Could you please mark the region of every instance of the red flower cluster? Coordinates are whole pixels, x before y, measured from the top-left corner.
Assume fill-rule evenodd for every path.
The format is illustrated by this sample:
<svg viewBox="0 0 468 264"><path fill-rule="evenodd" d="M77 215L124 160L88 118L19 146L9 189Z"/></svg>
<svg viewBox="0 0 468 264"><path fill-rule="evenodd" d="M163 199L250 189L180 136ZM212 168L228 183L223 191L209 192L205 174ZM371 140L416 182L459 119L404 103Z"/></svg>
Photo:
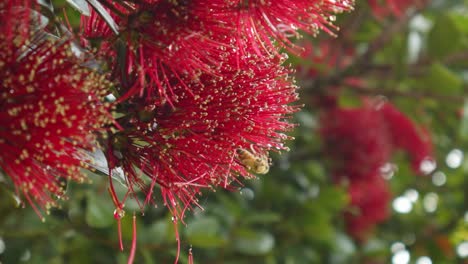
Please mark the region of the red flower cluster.
<svg viewBox="0 0 468 264"><path fill-rule="evenodd" d="M105 26L105 22L94 13L89 17L83 17L83 36L87 38L104 37L105 47L114 46L109 58L115 74L120 78L124 99L132 95L147 96L158 94L161 98L169 101L173 100L167 81L170 75L175 75L182 79L184 74L193 80L205 73L216 75L224 57L233 51L238 55L236 60L238 71L241 59L252 52L265 57L271 54L279 54L273 40L292 46L287 37L298 36L297 30L313 33L332 26L329 18L332 14L352 9L352 1L347 0L333 1L291 1L287 0L275 1L248 1L240 0L220 1L216 0L176 1L160 0L162 1L137 1L126 6L117 6L115 10L121 10L121 16L113 15L122 30L120 39L109 35L110 29ZM117 60L115 55L120 52L125 54L125 61ZM107 48L104 52L109 53Z"/></svg>
<svg viewBox="0 0 468 264"><path fill-rule="evenodd" d="M131 190L137 185L146 192L146 203L153 199L154 187L159 188L164 201L178 219L183 218L183 212L196 202L196 196L202 188L213 188L219 185L226 188L240 177L253 177L257 164L265 173L268 169L268 151L285 149L282 142L289 137L282 133L294 126L287 123L287 118L299 107L289 105L297 100L296 88L289 76L290 70L281 66L284 59L275 43L281 46L292 47L289 37L298 35L298 29L313 34L318 30L331 28L332 14L350 10L352 2L348 0L330 1L271 1L267 0L241 1L196 0L192 1L146 0L142 1L126 1L122 6L106 1L113 6L111 13L120 29L120 35L114 35L96 12L82 19L82 33L84 38L96 38L100 40L99 53L111 66L114 78L118 81L117 109L125 115L117 120L121 127L119 131L110 135L107 156L111 168L122 167Z"/></svg>
<svg viewBox="0 0 468 264"><path fill-rule="evenodd" d="M300 0L255 0L251 1L239 0L232 0L228 1L220 0L209 0L207 4L208 10L213 11L217 13L216 19L220 20L225 25L229 25L234 28L233 35L235 36L237 48L240 50L241 54L245 47L250 47L258 54L267 54L276 52L271 37L284 47L292 49L296 48L290 40L291 37L300 38L299 30L315 36L321 29L331 34L336 27L332 23L335 19L334 14L351 10L354 1L350 0L333 1L333 0L318 1Z"/></svg>
<svg viewBox="0 0 468 264"><path fill-rule="evenodd" d="M410 156L412 163L413 170L419 174L428 174L427 168L424 168L425 162L433 163L432 152L432 144L429 136L426 130L417 129L411 120L403 114L391 104L385 104L382 110L384 117L387 122L389 131L392 131L391 136L391 141L394 147L405 150Z"/></svg>
<svg viewBox="0 0 468 264"><path fill-rule="evenodd" d="M381 176L381 170L383 165L389 162L391 154L398 149L404 150L411 155L413 167L416 173L427 173L422 166L426 160L432 160L432 151L431 144L426 135L421 133L412 121L390 104L386 103L374 106L371 102L366 102L361 108L349 109L331 108L322 117L322 126L321 131L328 157L333 163L333 180L338 183L349 183L348 189L351 199L351 205L357 210L346 213L347 225L349 233L358 239L364 239L367 232L371 230L374 225L386 219L388 215L388 204L390 197L389 188Z"/></svg>
<svg viewBox="0 0 468 264"><path fill-rule="evenodd" d="M359 240L364 240L375 225L387 219L390 213L389 210L388 205L392 197L386 181L375 171L376 175L368 175L366 180L351 181L348 190L350 201L352 208L344 213L348 232L353 237Z"/></svg>
<svg viewBox="0 0 468 264"><path fill-rule="evenodd" d="M388 128L380 109L367 106L362 108L350 109L345 109L335 108L328 111L323 117L321 132L324 138L324 143L328 150L327 154L334 163L334 177L338 180L345 178L355 180L367 179L369 175L376 176L380 168L389 160L393 144L389 141L391 132Z"/></svg>
<svg viewBox="0 0 468 264"><path fill-rule="evenodd" d="M113 137L113 153L122 153L112 156L114 163L122 165L130 182L140 184L141 178L132 167L136 166L150 178L152 187L157 183L161 188L163 197L168 204L176 210L172 212L182 218L179 213L196 201L195 195L202 188L220 185L226 187L239 175L246 177L253 177L238 158L236 153L240 149L253 150L257 156L264 156L272 149L284 149L281 142L288 137L280 132L290 129L292 125L282 120L298 108L289 104L297 100L295 89L287 76L288 71L272 61L259 61L254 54L250 59L245 59L242 72L238 72L236 67L226 66L220 70L221 77L204 74L196 81L185 80L179 81L176 76L172 76L174 101L172 106L155 101L133 97L125 104L132 105L136 111L133 116L138 118L122 120L122 126L128 128ZM147 199L151 199L152 190L148 190ZM178 203L176 197L182 201L182 208ZM234 54L229 59L236 59Z"/></svg>
<svg viewBox="0 0 468 264"><path fill-rule="evenodd" d="M300 69L298 69L300 74L307 78L318 78L329 75L335 71L347 68L352 63L353 57L355 54L355 48L348 46L338 46L332 39L326 38L328 39L323 39L316 45L314 45L308 41L304 43L305 47L305 51L300 56L312 64L302 68L302 63Z"/></svg>
<svg viewBox="0 0 468 264"><path fill-rule="evenodd" d="M391 16L399 17L403 16L406 11L412 7L415 7L423 4L426 1L424 0L373 0L368 0L368 3L371 8L373 13L375 17L380 18Z"/></svg>
<svg viewBox="0 0 468 264"><path fill-rule="evenodd" d="M48 38L45 32L35 30L29 26L34 17L28 1L10 1L0 4L0 75L0 148L0 170L9 176L16 187L18 194L24 196L40 215L35 203L43 209L56 205L55 199L64 195L63 181L69 179L82 182L86 179L79 169L85 167L84 151L95 147L95 136L93 132L101 129L108 121L108 107L100 102L100 98L109 84L102 76L81 67L72 53L69 41L54 42Z"/></svg>

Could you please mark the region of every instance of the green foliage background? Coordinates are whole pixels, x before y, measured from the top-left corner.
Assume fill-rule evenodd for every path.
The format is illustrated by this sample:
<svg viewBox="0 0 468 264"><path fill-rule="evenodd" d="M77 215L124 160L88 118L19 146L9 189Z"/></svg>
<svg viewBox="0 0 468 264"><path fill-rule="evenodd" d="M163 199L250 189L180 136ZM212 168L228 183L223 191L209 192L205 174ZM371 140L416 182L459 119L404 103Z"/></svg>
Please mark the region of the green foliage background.
<svg viewBox="0 0 468 264"><path fill-rule="evenodd" d="M289 143L291 152L273 156L273 166L268 174L239 187L240 191L218 190L214 193L204 193L200 200L203 210L198 209L188 212L185 224L179 224L181 239L181 263L187 263L188 253L191 247L196 263L334 263L392 263L392 245L402 242L411 255L411 263L416 263L420 256L427 256L435 263L468 263L468 261L457 254L457 246L468 239L468 160L464 157L460 166L452 169L446 165L446 157L454 148L465 152L468 146L468 59L468 1L440 1L418 10L408 17L378 19L373 16L366 1L358 1L354 12L339 17L336 23L343 29L333 41L346 41L363 53L378 40L382 41L368 57L365 64L353 64L343 72L333 72L320 78L319 89L315 89L305 80L298 78L303 87L302 100L305 106L302 112L296 114L295 120L299 125L293 133L296 140ZM364 90L348 89L340 96L340 103L347 106L357 104L359 95L384 96L414 120L427 127L434 141L438 167L431 176L418 177L410 170L407 157L398 154L393 161L399 169L390 181L394 197L418 193L411 212L404 214L393 211L391 219L380 225L366 243L358 244L346 234L341 213L349 205L346 191L332 185L318 134L317 108L310 103L320 90L326 89L331 76L342 78L346 75L359 76L374 85ZM125 207L127 214L122 223L125 251L119 252L116 222L113 217L114 206L107 192L107 178L96 174L89 174L94 184L86 185L69 184L67 192L71 199L62 203L62 208L53 210L43 224L30 207L19 208L5 179L1 178L0 233L0 263L126 263L131 242L131 214L136 211L138 231L136 263L173 263L177 252L174 228L169 213L161 203L158 208L147 208L143 216L136 202L129 200ZM75 27L79 22L79 14L62 1L56 0L54 4L56 13L63 17L62 7L66 7L69 20ZM421 43L419 57L409 51L409 36L417 36ZM296 66L309 67L313 62L291 56L290 62ZM428 197L437 197L437 209L431 212L424 204ZM317 45L322 40L331 38L322 34L316 39L305 38ZM352 23L356 28L343 40L342 35ZM436 183L441 172L447 177L442 185ZM422 19L427 25L426 29L415 22ZM122 196L125 188L119 186Z"/></svg>

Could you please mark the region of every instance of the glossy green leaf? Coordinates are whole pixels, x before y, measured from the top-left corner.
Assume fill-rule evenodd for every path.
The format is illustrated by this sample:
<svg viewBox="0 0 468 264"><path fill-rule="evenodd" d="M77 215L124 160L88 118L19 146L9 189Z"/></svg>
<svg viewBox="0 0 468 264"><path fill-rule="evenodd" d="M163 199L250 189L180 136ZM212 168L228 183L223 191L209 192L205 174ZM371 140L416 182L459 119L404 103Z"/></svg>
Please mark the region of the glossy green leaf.
<svg viewBox="0 0 468 264"><path fill-rule="evenodd" d="M89 16L90 14L89 5L88 7L88 2L85 0L66 0L70 5L82 14L86 16Z"/></svg>

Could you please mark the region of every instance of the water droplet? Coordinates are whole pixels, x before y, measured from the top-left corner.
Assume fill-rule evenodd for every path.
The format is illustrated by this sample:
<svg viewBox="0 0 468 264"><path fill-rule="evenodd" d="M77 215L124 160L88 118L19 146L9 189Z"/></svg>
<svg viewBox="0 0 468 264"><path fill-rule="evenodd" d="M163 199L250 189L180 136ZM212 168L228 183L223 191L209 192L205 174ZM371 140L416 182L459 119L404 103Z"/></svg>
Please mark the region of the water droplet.
<svg viewBox="0 0 468 264"><path fill-rule="evenodd" d="M125 211L123 209L117 208L115 209L113 214L115 219L122 219L125 215Z"/></svg>
<svg viewBox="0 0 468 264"><path fill-rule="evenodd" d="M384 179L389 180L393 177L395 173L398 169L398 168L395 164L389 163L387 163L380 167L380 171L381 175Z"/></svg>
<svg viewBox="0 0 468 264"><path fill-rule="evenodd" d="M248 200L253 200L255 198L255 194L253 190L249 188L243 188L240 192L241 196Z"/></svg>
<svg viewBox="0 0 468 264"><path fill-rule="evenodd" d="M116 98L113 94L109 94L105 96L105 99L109 101L109 102L113 102L117 99Z"/></svg>

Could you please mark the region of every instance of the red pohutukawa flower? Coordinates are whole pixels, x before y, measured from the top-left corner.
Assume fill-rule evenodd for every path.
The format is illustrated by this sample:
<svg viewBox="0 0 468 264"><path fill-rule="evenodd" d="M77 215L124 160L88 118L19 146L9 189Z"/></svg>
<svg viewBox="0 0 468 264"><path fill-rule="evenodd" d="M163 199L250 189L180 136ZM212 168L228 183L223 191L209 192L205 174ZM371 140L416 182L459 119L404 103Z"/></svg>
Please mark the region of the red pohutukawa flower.
<svg viewBox="0 0 468 264"><path fill-rule="evenodd" d="M102 20L95 13L82 19L84 37L88 38L99 37L104 39L105 52L109 55L115 76L119 78L122 86L120 101L132 95L150 97L156 95L160 95L162 99L172 102L171 91L172 87L168 85L168 80L174 75L180 79L187 75L192 79L196 79L202 73L216 74L216 69L220 66L218 58L228 50L233 49L234 45L223 39L229 36L226 26L211 20L211 13L204 16L197 16L198 1L175 1L163 0L161 1L147 1L132 5L133 9L127 10L123 17L115 17L121 29L120 37L109 36L109 29ZM108 52L109 45L113 48L113 52ZM119 58L124 60L117 60L116 54L120 54Z"/></svg>
<svg viewBox="0 0 468 264"><path fill-rule="evenodd" d="M368 0L369 6L370 6L375 17L380 18L387 17L392 15L398 17L400 17L405 14L406 11L412 7L420 6L426 2L426 0L372 0Z"/></svg>
<svg viewBox="0 0 468 264"><path fill-rule="evenodd" d="M383 103L379 105L372 104L371 102L366 102L362 108L348 109L332 108L323 114L321 133L324 139L327 153L333 161L337 163L335 167L335 174L353 178L362 175L366 175L370 172L375 171L387 162L392 152L399 149L404 150L410 154L415 172L420 173L428 173L422 170L423 161L433 161L432 154L432 145L429 137L421 131L410 119L400 112L392 105L388 103Z"/></svg>
<svg viewBox="0 0 468 264"><path fill-rule="evenodd" d="M115 75L119 77L123 86L121 100L133 95L151 96L157 93L171 103L171 86L166 85L170 75L174 75L180 79L188 79L182 75L188 75L190 79L197 79L200 74L207 73L217 75L221 62L219 58L225 56L232 50L238 51L237 66L241 57L253 50L257 55L277 53L273 38L289 47L293 45L287 38L298 35L298 29L314 35L320 28L330 32L332 14L352 9L352 1L348 0L333 1L329 0L323 1L243 1L238 0L224 1L211 0L179 1L160 0L162 1L138 1L128 6L120 17L114 16L121 29L121 37L113 44L114 48L109 57L113 66ZM107 37L109 32L103 20L92 14L89 18L83 17L84 37ZM115 61L116 53L123 54L124 61ZM109 44L105 44L106 52ZM121 6L116 10L125 8Z"/></svg>
<svg viewBox="0 0 468 264"><path fill-rule="evenodd" d="M147 202L151 201L153 188L160 187L164 202L180 220L185 210L198 201L196 196L201 189L219 186L226 188L240 176L252 177L251 171L265 173L268 168L268 151L285 149L282 142L289 137L281 133L293 127L285 119L299 107L288 105L297 100L295 88L288 76L289 70L282 67L279 61L265 60L253 54L242 59L242 71L237 70L236 54L232 53L229 57L224 58L223 66L218 73L221 77L203 73L198 80L186 79L181 80L174 74L168 75L174 98L172 106L157 99L150 101L144 98L132 98L123 105L134 114L119 120L125 129L111 138L111 147L110 164L123 167L130 185L145 185L140 171L149 177L150 187L147 191ZM256 163L265 166L262 171L256 171ZM258 159L249 164L248 158Z"/></svg>
<svg viewBox="0 0 468 264"><path fill-rule="evenodd" d="M417 173L426 174L431 172L435 163L432 153L433 153L432 143L430 137L427 133L427 131L418 127L406 116L402 113L394 106L388 103L383 105L381 111L387 124L388 129L393 132L391 134L391 143L397 148L405 150L410 156L412 163L413 170Z"/></svg>
<svg viewBox="0 0 468 264"><path fill-rule="evenodd" d="M329 75L334 72L345 69L352 63L355 52L354 47L339 45L339 42L334 42L333 39L327 38L326 39L322 39L317 43L312 43L309 41L304 41L304 45L305 51L301 53L301 57L312 64L306 66L299 63L298 71L300 75L304 75L304 78L318 78ZM346 79L351 79L354 77L350 77Z"/></svg>
<svg viewBox="0 0 468 264"><path fill-rule="evenodd" d="M78 62L73 55L68 41L50 42L42 32L28 32L29 39L23 39L21 34L14 32L16 37L11 40L0 25L0 94L0 168L3 173L10 177L16 187L18 194L24 196L39 214L36 203L43 209L56 205L56 198L64 195L62 180L73 180L81 182L86 178L80 171L85 162L83 149L93 149L95 136L92 131L101 129L108 119L107 107L100 102L101 91L110 84L102 77L79 66ZM20 18L16 19L1 17L7 13L0 9L0 21L18 21L14 28L20 30L29 27L29 21Z"/></svg>
<svg viewBox="0 0 468 264"><path fill-rule="evenodd" d="M20 36L24 38L28 36L29 32L29 24L32 18L35 13L33 8L37 6L37 2L36 4L35 1L27 0L12 0L8 1L4 1L0 2L0 18L2 22L0 26L2 38L3 41L11 41L15 37Z"/></svg>
<svg viewBox="0 0 468 264"><path fill-rule="evenodd" d="M354 1L350 0L340 0L336 1L328 0L323 1L309 0L255 0L251 1L241 0L232 0L228 1L220 0L210 0L206 6L209 10L213 10L218 15L214 18L221 20L226 24L230 24L234 23L234 32L233 32L241 52L247 47L252 48L259 54L270 53L275 50L273 39L277 41L282 45L289 48L295 47L289 38L300 36L298 31L301 30L306 33L314 35L323 30L331 34L336 27L332 23L335 19L334 14L352 10Z"/></svg>
<svg viewBox="0 0 468 264"><path fill-rule="evenodd" d="M389 103L376 104L365 100L361 108L343 109L332 106L323 114L321 132L324 142L327 155L333 163L333 169L332 174L337 184L349 184L349 192L351 199L351 204L356 210L346 213L346 220L349 233L358 240L363 240L367 237L367 233L378 223L384 220L388 217L389 188L381 176L382 166L388 162L392 153L396 150L401 149L409 153L412 160L413 169L417 173L429 173L423 162L428 161L433 162L431 143L427 136L421 133L413 122Z"/></svg>
<svg viewBox="0 0 468 264"><path fill-rule="evenodd" d="M391 199L391 195L388 184L378 175L369 175L367 179L354 181L350 183L348 190L350 198L350 210L345 213L346 225L347 231L355 238L363 242L369 235L369 233L375 226L375 225L386 220L390 216L389 203Z"/></svg>
<svg viewBox="0 0 468 264"><path fill-rule="evenodd" d="M321 131L328 155L333 162L334 175L339 178L350 178L354 179L376 175L375 172L389 160L392 149L388 128L379 109L371 107L361 107L363 108L348 109L333 108L322 116L322 126Z"/></svg>

